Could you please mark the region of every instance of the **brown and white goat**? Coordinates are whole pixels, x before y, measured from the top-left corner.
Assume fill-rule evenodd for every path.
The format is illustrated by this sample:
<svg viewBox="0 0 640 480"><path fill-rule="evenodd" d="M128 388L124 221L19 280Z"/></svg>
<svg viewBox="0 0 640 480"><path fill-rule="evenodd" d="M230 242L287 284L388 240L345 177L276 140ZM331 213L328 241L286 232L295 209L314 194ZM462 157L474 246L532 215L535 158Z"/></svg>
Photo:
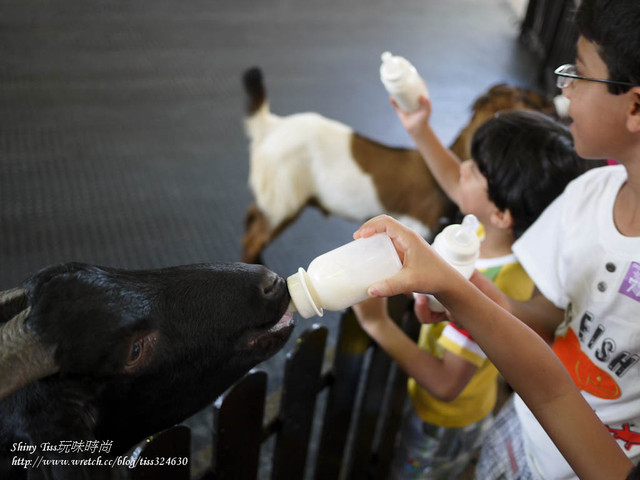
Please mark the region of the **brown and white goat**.
<svg viewBox="0 0 640 480"><path fill-rule="evenodd" d="M93 479L127 478L127 470L89 464L101 454L103 460L123 453L145 437L167 428L201 410L252 367L268 358L284 346L293 329L292 315L287 312L289 296L284 279L262 266L239 264L202 264L143 271L129 271L74 263L50 267L31 277L20 288L0 293L0 478L7 480L31 478L64 479L88 478ZM112 448L104 454L86 449L61 451L58 447L67 441L87 445L98 440L112 443ZM42 459L38 468L33 468L37 458ZM60 465L75 460L77 465Z"/></svg>
<svg viewBox="0 0 640 480"><path fill-rule="evenodd" d="M391 147L364 137L345 124L311 112L279 117L270 111L261 71L257 67L245 71L243 82L248 98L248 114L245 123L250 142L250 167L249 184L255 200L246 213L242 255L242 262L259 263L262 250L289 225L293 222L307 205L316 206L326 213L360 223L374 216L385 213L395 217L427 237L436 232L444 221L455 214L456 209L438 185L418 151L413 149ZM470 158L471 137L478 127L498 111L525 108L554 113L553 102L532 90L497 84L476 100L473 108L473 117L450 148L462 159Z"/></svg>

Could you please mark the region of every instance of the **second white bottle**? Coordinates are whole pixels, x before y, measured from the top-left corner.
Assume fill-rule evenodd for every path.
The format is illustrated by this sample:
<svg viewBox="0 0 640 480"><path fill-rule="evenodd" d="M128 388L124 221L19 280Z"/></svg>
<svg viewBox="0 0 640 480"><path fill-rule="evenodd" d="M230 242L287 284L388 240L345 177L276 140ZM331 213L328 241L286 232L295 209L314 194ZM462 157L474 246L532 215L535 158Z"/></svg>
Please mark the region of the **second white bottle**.
<svg viewBox="0 0 640 480"><path fill-rule="evenodd" d="M470 278L475 268L475 263L479 256L480 246L480 240L477 234L479 223L477 219L474 215L470 214L465 216L461 224L454 224L448 226L436 236L432 245L435 251L467 279ZM441 312L445 310L444 306L432 295L426 295L429 299L429 306L432 311Z"/></svg>

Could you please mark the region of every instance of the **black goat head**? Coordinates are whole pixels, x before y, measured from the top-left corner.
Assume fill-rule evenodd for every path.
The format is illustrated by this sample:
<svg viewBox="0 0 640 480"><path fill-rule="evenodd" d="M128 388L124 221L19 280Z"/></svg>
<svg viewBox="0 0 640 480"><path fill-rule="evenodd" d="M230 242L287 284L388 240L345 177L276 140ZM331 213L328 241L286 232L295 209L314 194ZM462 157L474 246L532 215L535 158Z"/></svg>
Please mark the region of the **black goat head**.
<svg viewBox="0 0 640 480"><path fill-rule="evenodd" d="M249 369L272 355L284 345L293 330L292 314L288 313L289 296L284 279L263 267L243 264L202 264L143 271L131 271L72 263L46 268L28 279L22 287L0 294L0 457L7 454L13 442L32 444L70 440L106 439L114 442L114 454L125 451L144 437L175 424L206 406Z"/></svg>

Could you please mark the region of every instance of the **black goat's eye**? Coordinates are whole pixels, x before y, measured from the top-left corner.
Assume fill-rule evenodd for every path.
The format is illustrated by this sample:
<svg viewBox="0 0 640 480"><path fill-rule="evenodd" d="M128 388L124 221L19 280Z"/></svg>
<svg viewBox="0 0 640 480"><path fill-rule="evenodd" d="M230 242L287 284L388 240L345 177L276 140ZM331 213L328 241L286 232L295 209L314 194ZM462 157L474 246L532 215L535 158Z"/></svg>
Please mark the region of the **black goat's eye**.
<svg viewBox="0 0 640 480"><path fill-rule="evenodd" d="M139 339L132 345L127 363L128 367L134 365L139 361L142 356L144 345L144 339Z"/></svg>
<svg viewBox="0 0 640 480"><path fill-rule="evenodd" d="M143 336L131 337L137 339L130 344L127 358L124 367L125 371L130 372L134 372L145 368L153 360L153 356L155 345L159 335L157 331L152 331Z"/></svg>

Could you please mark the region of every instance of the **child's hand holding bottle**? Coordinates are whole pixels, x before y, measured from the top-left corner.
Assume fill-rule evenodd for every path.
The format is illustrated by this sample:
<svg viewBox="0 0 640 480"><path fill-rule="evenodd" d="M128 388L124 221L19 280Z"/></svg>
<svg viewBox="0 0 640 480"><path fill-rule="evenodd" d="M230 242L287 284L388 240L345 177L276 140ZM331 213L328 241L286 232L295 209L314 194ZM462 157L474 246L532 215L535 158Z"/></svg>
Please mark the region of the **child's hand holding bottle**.
<svg viewBox="0 0 640 480"><path fill-rule="evenodd" d="M422 324L434 324L443 321L450 320L446 311L431 311L429 299L426 295L416 295L414 298L414 313L418 321Z"/></svg>
<svg viewBox="0 0 640 480"><path fill-rule="evenodd" d="M403 111L393 97L391 97L391 102L403 126L412 138L417 138L424 130L429 123L432 110L432 105L430 99L424 97L420 97L419 102L419 106L417 110L410 112Z"/></svg>
<svg viewBox="0 0 640 480"><path fill-rule="evenodd" d="M388 314L388 303L387 298L381 297L373 297L352 306L352 308L362 328L370 335L372 335L372 331L382 322L391 320Z"/></svg>

